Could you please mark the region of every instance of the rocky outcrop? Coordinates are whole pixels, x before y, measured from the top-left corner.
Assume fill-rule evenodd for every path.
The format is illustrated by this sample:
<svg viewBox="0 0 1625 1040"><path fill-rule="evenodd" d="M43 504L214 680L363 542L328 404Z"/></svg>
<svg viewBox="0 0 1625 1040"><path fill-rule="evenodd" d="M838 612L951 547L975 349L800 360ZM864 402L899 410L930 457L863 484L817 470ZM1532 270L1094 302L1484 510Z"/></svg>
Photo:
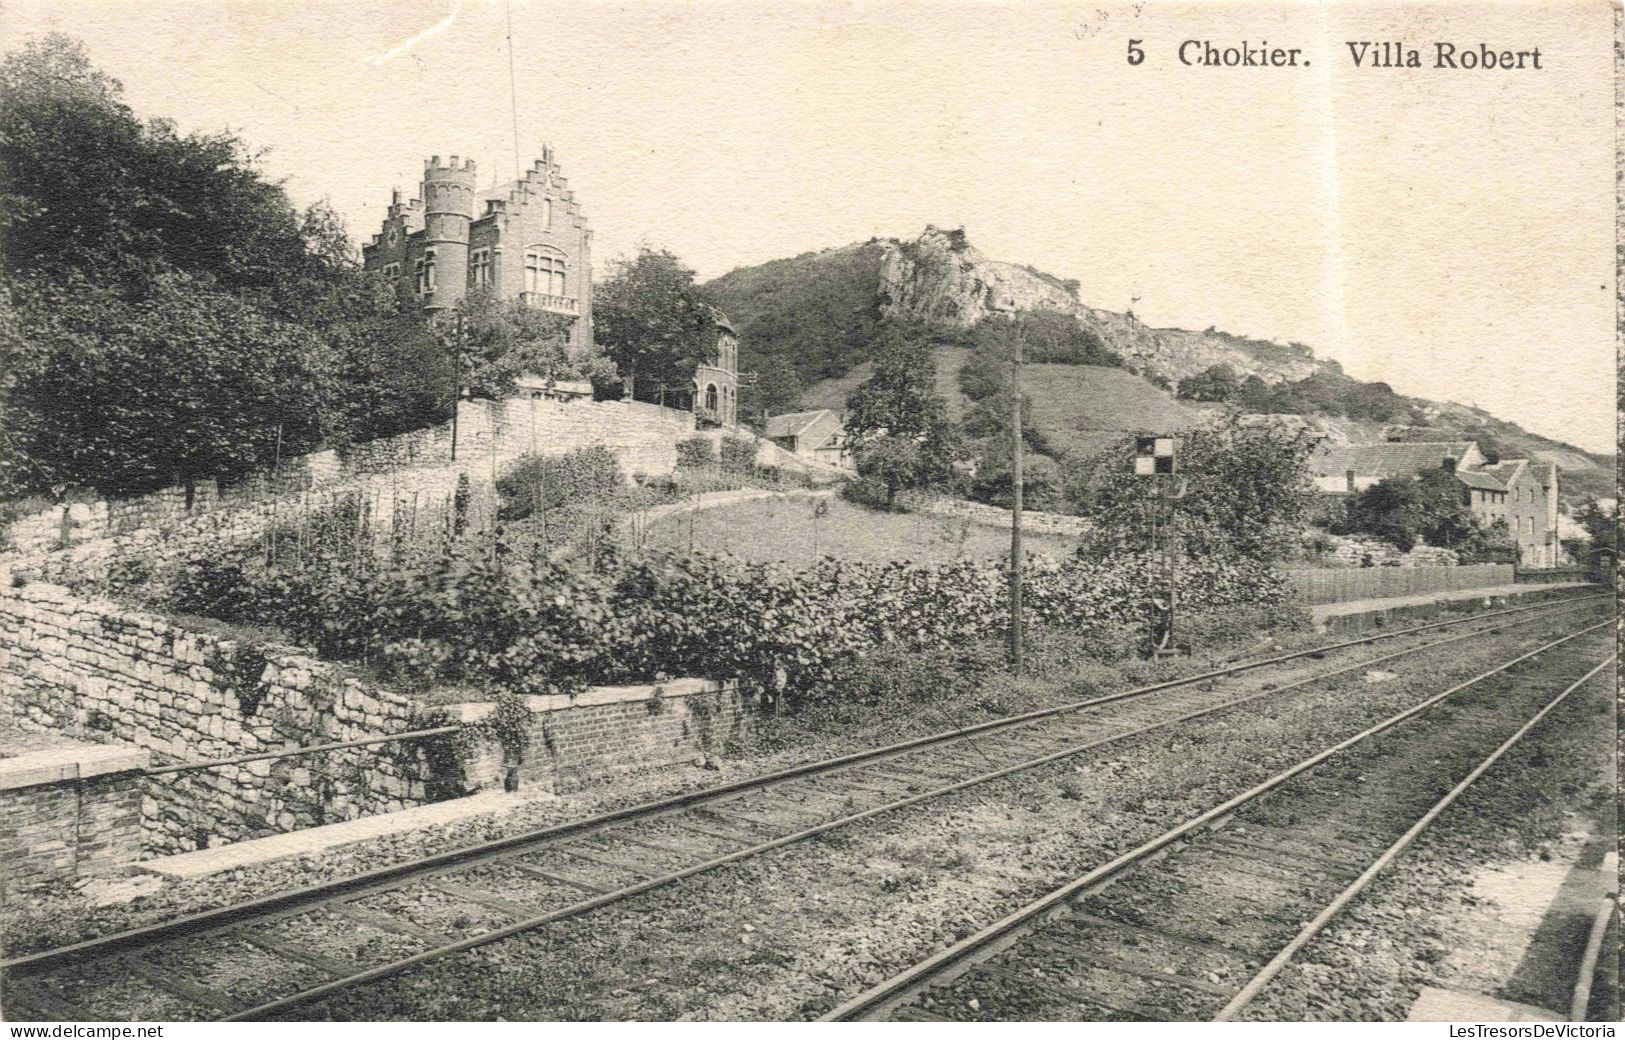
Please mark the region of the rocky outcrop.
<svg viewBox="0 0 1625 1040"><path fill-rule="evenodd" d="M1075 285L1050 280L1020 266L990 260L969 244L962 229L947 231L929 225L914 242L891 243L880 273L881 312L888 316L905 316L969 326L998 311L1048 309L1077 312L1080 308Z"/></svg>
<svg viewBox="0 0 1625 1040"><path fill-rule="evenodd" d="M998 311L1053 310L1070 313L1137 369L1176 381L1217 364L1227 364L1241 376L1255 375L1267 382L1302 379L1323 367L1306 347L1246 339L1210 329L1202 332L1151 328L1130 315L1089 307L1079 300L1077 282L1058 279L1025 266L990 259L969 243L963 229L946 230L931 225L913 242L889 243L880 274L881 313L888 316L905 316L969 326Z"/></svg>

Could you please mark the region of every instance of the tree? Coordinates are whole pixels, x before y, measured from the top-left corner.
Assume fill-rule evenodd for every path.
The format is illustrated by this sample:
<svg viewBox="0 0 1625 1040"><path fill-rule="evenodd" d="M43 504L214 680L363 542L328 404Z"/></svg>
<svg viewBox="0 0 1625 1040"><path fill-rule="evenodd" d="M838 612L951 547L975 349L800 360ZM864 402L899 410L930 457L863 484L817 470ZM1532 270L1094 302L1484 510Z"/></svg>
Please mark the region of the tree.
<svg viewBox="0 0 1625 1040"><path fill-rule="evenodd" d="M935 386L935 367L929 340L914 326L890 322L883 326L871 377L848 394L845 427L853 445L860 474L872 477L886 488L888 508L894 505L898 489L938 485L949 478L960 449L958 438L947 416L946 405Z"/></svg>
<svg viewBox="0 0 1625 1040"><path fill-rule="evenodd" d="M121 84L93 68L77 40L55 33L30 42L0 65L0 266L13 277L69 268L97 272L98 280L144 281L152 271L172 267L207 276L226 289L266 290L306 252L300 221L279 185L264 180L239 140L229 133L181 136L166 120L140 121L122 100Z"/></svg>
<svg viewBox="0 0 1625 1040"><path fill-rule="evenodd" d="M694 283L694 273L669 251L644 248L633 258L616 261L608 277L594 288L595 337L605 356L615 364L621 379L631 386L633 395L646 400L657 400L660 387L689 387L698 364L716 358L718 334L710 295Z"/></svg>
<svg viewBox="0 0 1625 1040"><path fill-rule="evenodd" d="M1211 366L1203 371L1179 381L1177 389L1177 397L1202 402L1224 402L1229 400L1240 390L1240 383L1233 369L1228 365L1222 363Z"/></svg>
<svg viewBox="0 0 1625 1040"><path fill-rule="evenodd" d="M990 438L984 445L974 479L970 483L968 495L974 500L1002 508L1011 508L1013 503L1012 457L1009 432L1005 430ZM1053 510L1058 504L1061 481L1061 466L1046 454L1033 453L1024 456L1023 473L1023 505L1028 509Z"/></svg>
<svg viewBox="0 0 1625 1040"><path fill-rule="evenodd" d="M485 290L467 294L451 313L435 316L434 328L445 349L455 353L461 384L471 396L499 399L511 393L518 377L529 372L564 379L587 377L600 373L586 355L569 353L563 338L573 318L526 306L518 300L504 300Z"/></svg>
<svg viewBox="0 0 1625 1040"><path fill-rule="evenodd" d="M1351 497L1347 502L1345 517L1338 527L1342 533L1372 533L1407 553L1419 542L1443 548L1471 547L1485 542L1487 534L1464 503L1461 484L1453 471L1437 467L1416 475L1385 478Z"/></svg>
<svg viewBox="0 0 1625 1040"><path fill-rule="evenodd" d="M124 104L118 83L93 68L78 42L54 33L26 45L0 63L0 268L7 282L0 313L0 494L88 485L106 492L142 491L168 483L237 473L314 447L415 428L442 419L451 401L451 355L430 336L417 309L362 272L342 222L325 203L298 213L238 139L229 134L183 135L165 120L142 121Z"/></svg>
<svg viewBox="0 0 1625 1040"><path fill-rule="evenodd" d="M372 299L354 299L352 308L341 306L337 297L329 301L336 314L327 328L327 339L337 354L347 435L353 440L365 440L394 435L449 420L456 375L454 350L428 327L415 303L395 303L396 288L370 278L357 286L357 295L368 293Z"/></svg>
<svg viewBox="0 0 1625 1040"><path fill-rule="evenodd" d="M936 370L929 341L906 326L891 324L884 327L875 347L873 375L849 394L846 403L846 430L853 440L861 443L863 439L884 432L899 436L944 438L948 425L946 405L936 386Z"/></svg>
<svg viewBox="0 0 1625 1040"><path fill-rule="evenodd" d="M307 327L267 316L234 295L203 285L187 274L172 271L157 276L139 301L76 277L58 285L25 287L21 309L31 317L17 334L27 341L26 351L8 342L5 356L26 362L7 398L6 479L11 486L44 488L85 484L110 492L133 491L271 465L276 456L310 451L333 435L339 390L328 347Z"/></svg>
<svg viewBox="0 0 1625 1040"><path fill-rule="evenodd" d="M886 434L867 441L858 452L855 461L859 475L880 485L885 491L885 505L888 510L895 509L897 496L900 491L927 483L930 477L920 443L915 438Z"/></svg>
<svg viewBox="0 0 1625 1040"><path fill-rule="evenodd" d="M1311 446L1309 440L1270 426L1245 426L1232 417L1210 427L1190 431L1179 438L1179 467L1187 492L1173 507L1184 550L1196 555L1266 561L1281 558L1296 545L1317 497L1307 465ZM1129 439L1074 469L1066 479L1064 493L1092 523L1083 547L1087 554L1098 556L1149 549L1154 481L1133 474L1134 440Z"/></svg>
<svg viewBox="0 0 1625 1040"><path fill-rule="evenodd" d="M754 373L754 380L741 380L738 415L741 422L758 423L764 415L779 414L795 410L804 388L803 381L792 364L786 358L765 356L742 344L740 355L741 373Z"/></svg>
<svg viewBox="0 0 1625 1040"><path fill-rule="evenodd" d="M1574 514L1573 519L1584 529L1585 537L1564 539L1564 547L1571 558L1590 567L1597 577L1607 577L1616 565L1620 523L1619 509L1616 503L1611 509L1604 509L1597 499L1592 496Z"/></svg>

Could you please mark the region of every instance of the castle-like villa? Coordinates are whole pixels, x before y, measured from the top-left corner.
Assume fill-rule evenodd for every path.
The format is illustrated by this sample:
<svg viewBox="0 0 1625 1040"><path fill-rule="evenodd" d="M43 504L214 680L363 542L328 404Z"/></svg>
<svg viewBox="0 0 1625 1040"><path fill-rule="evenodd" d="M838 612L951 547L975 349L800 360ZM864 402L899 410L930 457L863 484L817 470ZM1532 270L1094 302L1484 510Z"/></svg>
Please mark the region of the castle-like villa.
<svg viewBox="0 0 1625 1040"><path fill-rule="evenodd" d="M544 146L541 158L520 178L481 192L476 185L476 162L453 155L444 165L438 155L426 160L419 197L405 202L397 188L379 233L363 248L364 266L398 282L430 311L452 308L472 289L488 288L498 296L573 318L565 340L574 347L593 347L591 263L592 230L550 147ZM697 369L693 389L693 409L706 419L731 428L737 424L737 339L726 318L719 315L719 341L716 359Z"/></svg>
<svg viewBox="0 0 1625 1040"><path fill-rule="evenodd" d="M419 198L404 202L397 188L379 234L363 250L365 267L400 281L432 311L453 307L473 288L489 288L500 296L575 318L567 337L571 344L592 345L590 258L592 232L549 147L543 153L523 178L480 192L476 184L476 162L453 156L444 165L438 155L426 161Z"/></svg>

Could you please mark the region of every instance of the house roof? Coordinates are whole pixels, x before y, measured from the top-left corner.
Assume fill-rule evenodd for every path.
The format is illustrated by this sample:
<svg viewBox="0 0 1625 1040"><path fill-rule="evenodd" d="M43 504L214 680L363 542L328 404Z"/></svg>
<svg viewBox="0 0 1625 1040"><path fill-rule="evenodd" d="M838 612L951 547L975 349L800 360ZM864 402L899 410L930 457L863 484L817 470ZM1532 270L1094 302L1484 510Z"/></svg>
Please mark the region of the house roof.
<svg viewBox="0 0 1625 1040"><path fill-rule="evenodd" d="M737 338L737 331L727 316L721 309L714 306L708 306L708 309L715 324L721 329L733 335Z"/></svg>
<svg viewBox="0 0 1625 1040"><path fill-rule="evenodd" d="M1509 459L1481 467L1482 472L1493 474L1504 483L1509 483L1516 478L1517 474L1528 465L1528 460L1522 459Z"/></svg>
<svg viewBox="0 0 1625 1040"><path fill-rule="evenodd" d="M1457 470L1455 474L1462 484L1470 488L1494 491L1506 491L1506 486L1495 475L1486 472L1470 470Z"/></svg>
<svg viewBox="0 0 1625 1040"><path fill-rule="evenodd" d="M771 439L785 437L798 436L814 423L827 416L833 418L835 413L828 409L815 410L791 413L769 417L767 424L767 436Z"/></svg>
<svg viewBox="0 0 1625 1040"><path fill-rule="evenodd" d="M1316 472L1323 475L1341 474L1352 470L1356 475L1381 477L1412 474L1441 467L1446 457L1458 461L1476 446L1473 441L1456 442L1393 442L1364 445L1352 445L1334 448L1313 460Z"/></svg>

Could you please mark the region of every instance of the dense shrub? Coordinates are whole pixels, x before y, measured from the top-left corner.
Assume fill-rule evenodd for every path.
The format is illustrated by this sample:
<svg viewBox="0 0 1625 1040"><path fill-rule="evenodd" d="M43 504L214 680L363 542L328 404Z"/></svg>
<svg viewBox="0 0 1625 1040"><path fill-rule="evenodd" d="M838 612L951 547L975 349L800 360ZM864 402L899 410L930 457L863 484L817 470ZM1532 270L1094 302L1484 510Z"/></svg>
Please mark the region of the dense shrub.
<svg viewBox="0 0 1625 1040"><path fill-rule="evenodd" d="M604 446L592 446L556 456L525 456L495 482L500 500L499 519L506 521L521 519L541 510L557 509L608 498L625 488L627 483L614 453Z"/></svg>
<svg viewBox="0 0 1625 1040"><path fill-rule="evenodd" d="M755 466L757 451L756 441L746 437L726 436L720 440L720 460L722 468L726 471L735 473L749 471Z"/></svg>
<svg viewBox="0 0 1625 1040"><path fill-rule="evenodd" d="M892 647L852 656L837 667L834 679L842 700L869 706L903 705L949 699L975 689L990 676L1005 666L1005 650L1001 641L983 640L957 648L915 651Z"/></svg>
<svg viewBox="0 0 1625 1040"><path fill-rule="evenodd" d="M1008 625L1007 566L968 560L937 566L859 564L830 560L807 570L693 554L621 559L607 552L593 569L458 550L433 559L382 566L367 555L316 549L283 564L268 565L260 552L213 550L197 554L171 577L173 607L234 622L275 625L329 657L364 662L398 681L421 684L456 683L515 693L577 690L586 684L649 681L679 674L741 679L769 698L800 702L876 696L884 682L908 692L878 672L853 687L854 660L885 653L942 655L964 674L966 648L1001 639ZM1158 580L1160 560L1129 554L1105 561L1033 559L1026 574L1026 623L1074 633L1101 660L1127 655L1149 618L1148 592ZM1276 573L1257 563L1223 563L1198 558L1179 572L1181 599L1190 609L1275 608L1287 601L1287 586Z"/></svg>
<svg viewBox="0 0 1625 1040"><path fill-rule="evenodd" d="M888 488L878 480L870 477L860 477L842 483L839 489L839 495L848 501L870 508L884 511L904 508L894 500Z"/></svg>
<svg viewBox="0 0 1625 1040"><path fill-rule="evenodd" d="M696 468L713 465L718 461L715 447L710 439L702 436L693 436L678 442L676 446L678 466L684 468Z"/></svg>
<svg viewBox="0 0 1625 1040"><path fill-rule="evenodd" d="M1176 621L1178 642L1189 644L1196 651L1252 642L1284 633L1312 631L1313 625L1309 611L1297 603L1284 601L1267 605L1234 604L1221 610L1200 610L1181 614Z"/></svg>

